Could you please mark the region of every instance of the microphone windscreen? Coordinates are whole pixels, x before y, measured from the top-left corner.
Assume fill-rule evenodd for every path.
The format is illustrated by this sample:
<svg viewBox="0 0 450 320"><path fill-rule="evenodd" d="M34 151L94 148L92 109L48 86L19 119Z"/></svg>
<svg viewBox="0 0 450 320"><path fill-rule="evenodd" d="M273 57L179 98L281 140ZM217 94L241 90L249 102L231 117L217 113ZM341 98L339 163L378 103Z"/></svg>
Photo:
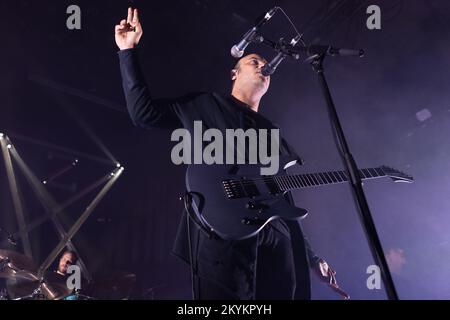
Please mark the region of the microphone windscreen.
<svg viewBox="0 0 450 320"><path fill-rule="evenodd" d="M235 58L240 58L242 57L244 52L241 49L240 51L236 45L234 45L231 49L231 55Z"/></svg>

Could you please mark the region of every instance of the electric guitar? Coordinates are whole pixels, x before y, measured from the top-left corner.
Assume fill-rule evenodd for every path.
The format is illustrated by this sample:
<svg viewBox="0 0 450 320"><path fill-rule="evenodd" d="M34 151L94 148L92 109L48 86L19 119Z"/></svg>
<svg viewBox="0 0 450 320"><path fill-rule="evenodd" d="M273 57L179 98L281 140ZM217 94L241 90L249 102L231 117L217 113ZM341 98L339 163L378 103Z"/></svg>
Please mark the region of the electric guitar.
<svg viewBox="0 0 450 320"><path fill-rule="evenodd" d="M308 214L307 210L291 205L284 196L286 192L299 189L342 183L350 181L346 171L333 171L293 175L281 174L266 176L260 176L260 165L190 165L187 170L186 181L187 189L192 196L193 208L196 216L202 225L224 239L231 240L241 240L254 236L271 221L275 219L302 219ZM359 173L362 180L389 177L395 182L402 182L413 183L413 178L404 173L386 166L372 168L360 169ZM285 165L289 159L285 157L280 157L280 165Z"/></svg>

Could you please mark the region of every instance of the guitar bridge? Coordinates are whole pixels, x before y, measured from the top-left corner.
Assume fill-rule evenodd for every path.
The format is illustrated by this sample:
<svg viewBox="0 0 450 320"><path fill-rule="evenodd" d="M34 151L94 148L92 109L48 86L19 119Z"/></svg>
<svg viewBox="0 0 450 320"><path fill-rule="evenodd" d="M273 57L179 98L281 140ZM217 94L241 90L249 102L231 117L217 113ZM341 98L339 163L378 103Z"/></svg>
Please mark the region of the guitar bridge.
<svg viewBox="0 0 450 320"><path fill-rule="evenodd" d="M226 196L230 199L247 198L251 198L260 195L260 194L253 180L249 180L244 178L239 180L226 180L222 181L222 183Z"/></svg>

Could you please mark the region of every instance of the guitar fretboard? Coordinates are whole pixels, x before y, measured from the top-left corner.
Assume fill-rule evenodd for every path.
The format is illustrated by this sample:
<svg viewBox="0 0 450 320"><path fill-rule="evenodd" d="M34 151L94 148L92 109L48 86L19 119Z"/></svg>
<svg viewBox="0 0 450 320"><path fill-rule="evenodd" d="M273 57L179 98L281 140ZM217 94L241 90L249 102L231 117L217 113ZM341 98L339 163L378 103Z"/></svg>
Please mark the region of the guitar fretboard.
<svg viewBox="0 0 450 320"><path fill-rule="evenodd" d="M283 191L287 191L292 190L309 187L341 183L349 181L346 171L329 171L331 172L326 172L303 174L280 176L275 176L271 177L279 189ZM386 176L382 168L369 168L365 169L359 169L360 179L369 179L382 177Z"/></svg>

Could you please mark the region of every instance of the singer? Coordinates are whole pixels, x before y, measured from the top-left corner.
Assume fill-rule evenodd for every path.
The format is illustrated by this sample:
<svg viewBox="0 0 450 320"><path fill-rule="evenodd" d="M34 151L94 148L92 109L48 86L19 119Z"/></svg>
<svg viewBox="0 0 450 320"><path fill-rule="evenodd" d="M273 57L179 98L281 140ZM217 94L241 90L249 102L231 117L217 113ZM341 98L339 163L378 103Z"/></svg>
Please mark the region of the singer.
<svg viewBox="0 0 450 320"><path fill-rule="evenodd" d="M255 236L246 240L234 241L225 240L213 235L208 236L196 223L189 223L190 239L188 240L188 224L184 215L180 223L174 246L174 253L192 266L194 299L225 299L238 300L261 299L310 299L309 267L325 282L336 285L335 273L327 263L316 255L304 236L299 222L276 219ZM194 93L175 99L154 99L151 95L140 69L136 46L141 38L143 31L138 15L138 10L129 8L127 19L122 20L115 28L115 41L120 50L118 53L123 87L128 111L134 124L146 128L168 128L172 130L183 127L193 134L194 120L202 121L205 129L216 128L224 132L227 129L272 129L276 127L272 122L258 113L260 103L270 84L270 76L264 76L261 71L267 60L256 54L245 55L239 60L231 71L230 76L232 82L231 95L224 96L214 93ZM280 154L293 156L299 158L289 144L281 137Z"/></svg>

